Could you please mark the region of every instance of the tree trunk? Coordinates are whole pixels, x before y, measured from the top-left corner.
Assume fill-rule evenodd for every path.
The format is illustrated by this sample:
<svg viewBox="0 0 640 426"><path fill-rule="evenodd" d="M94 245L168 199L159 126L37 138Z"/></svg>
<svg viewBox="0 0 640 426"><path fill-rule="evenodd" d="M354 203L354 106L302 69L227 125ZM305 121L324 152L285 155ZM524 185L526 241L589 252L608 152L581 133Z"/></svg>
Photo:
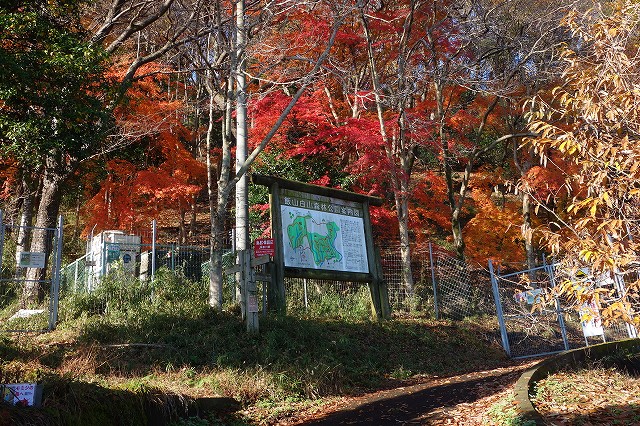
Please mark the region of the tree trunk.
<svg viewBox="0 0 640 426"><path fill-rule="evenodd" d="M397 213L399 224L399 233L401 249L402 277L402 281L405 285L407 292L410 296L413 295L414 289L414 284L411 263L410 238L408 220L408 201L405 195L402 200L396 200Z"/></svg>
<svg viewBox="0 0 640 426"><path fill-rule="evenodd" d="M447 186L447 196L451 211L451 227L454 246L456 254L459 259L464 260L464 252L465 248L460 217L462 205L456 198L456 194L455 183L453 177L453 171L451 165L451 154L449 148L448 141L442 130L441 131L440 138L441 140L444 159L444 169L445 179Z"/></svg>
<svg viewBox="0 0 640 426"><path fill-rule="evenodd" d="M523 191L522 204L522 213L523 223L521 227L521 233L524 240L524 246L526 255L527 267L529 270L533 269L537 266L535 249L533 243L533 232L531 214L531 199L528 190ZM514 142L513 148L514 162L520 173L522 180L533 166L531 159L535 154L530 150L526 154L526 158L521 164L518 158L518 143ZM536 280L535 279L532 274L531 278L532 282Z"/></svg>
<svg viewBox="0 0 640 426"><path fill-rule="evenodd" d="M186 222L186 211L183 207L179 207L179 218L180 216L179 225L179 236L178 243L179 245L183 245L185 244L187 239Z"/></svg>
<svg viewBox="0 0 640 426"><path fill-rule="evenodd" d="M197 229L197 208L196 197L194 197L190 207L190 217L189 230L188 235L192 240L195 239Z"/></svg>
<svg viewBox="0 0 640 426"><path fill-rule="evenodd" d="M525 249L528 269L532 269L536 267L536 258L532 238L532 232L533 232L531 220L531 200L528 193L524 193L522 203L522 214L523 218L522 233Z"/></svg>
<svg viewBox="0 0 640 426"><path fill-rule="evenodd" d="M453 239L456 255L459 259L464 260L465 256L465 246L460 218L459 219L460 210L456 209L453 213L451 218L452 232Z"/></svg>
<svg viewBox="0 0 640 426"><path fill-rule="evenodd" d="M209 121L206 141L207 183L210 217L210 251L209 274L209 305L218 311L222 310L222 257L220 236L222 225L217 213L216 170L212 162L213 136L215 117L214 110L214 94L212 90L212 83L209 78L207 82L207 87L209 94Z"/></svg>
<svg viewBox="0 0 640 426"><path fill-rule="evenodd" d="M17 180L16 185L13 189L14 194L9 199L5 206L3 216L4 214L4 222L14 223L18 220L18 216L24 203L24 198L28 190L25 188L24 179L25 171L21 170L18 173L19 180Z"/></svg>
<svg viewBox="0 0 640 426"><path fill-rule="evenodd" d="M22 301L23 305L36 305L44 302L45 290L44 281L47 277L47 269L51 255L54 232L52 231L56 226L56 221L59 211L61 199L61 184L64 177L60 172L54 158L50 156L46 159L46 166L43 177L43 185L30 247L29 251L45 253L45 268L27 268L27 279L24 284Z"/></svg>
<svg viewBox="0 0 640 426"><path fill-rule="evenodd" d="M224 243L223 239L224 233L224 225L226 217L226 204L219 195L213 198L210 204L211 210L211 237L210 260L210 267L209 276L210 280L209 293L209 305L217 310L221 310L223 303L223 255Z"/></svg>
<svg viewBox="0 0 640 426"><path fill-rule="evenodd" d="M227 98L224 102L223 120L221 120L222 148L222 157L218 170L213 166L211 154L213 149L214 123L218 121L215 113L216 109L216 104L215 100L216 94L212 80L209 76L206 81L206 88L209 95L209 124L207 134L207 150L208 192L210 216L210 258L209 281L209 305L218 311L222 310L223 302L223 266L222 262L225 225L229 195L229 183L231 166L231 139L232 117L231 100ZM227 81L228 87L233 87L233 78L231 75Z"/></svg>
<svg viewBox="0 0 640 426"><path fill-rule="evenodd" d="M391 170L391 179L394 190L394 197L399 225L399 232L401 248L402 274L402 279L409 295L413 294L414 287L411 263L410 240L408 227L409 213L408 199L409 195L409 181L411 174L413 152L406 149L404 135L404 106L401 102L398 106L400 119L398 123L401 131L397 145L392 142L386 130L383 109L382 90L378 75L368 22L362 6L359 11L367 47L367 53L375 102L381 137L384 144L387 158L392 165L399 159L401 166L401 171Z"/></svg>
<svg viewBox="0 0 640 426"><path fill-rule="evenodd" d="M76 199L75 215L75 219L73 231L73 239L74 241L80 238L80 213L82 201L82 192L79 188L78 193Z"/></svg>
<svg viewBox="0 0 640 426"><path fill-rule="evenodd" d="M31 232L30 226L31 226L33 215L35 192L33 180L31 176L26 172L24 171L22 181L22 202L20 219L17 238L16 241L16 261L19 262L20 253L26 251L29 243ZM17 277L21 270L18 268L16 271Z"/></svg>

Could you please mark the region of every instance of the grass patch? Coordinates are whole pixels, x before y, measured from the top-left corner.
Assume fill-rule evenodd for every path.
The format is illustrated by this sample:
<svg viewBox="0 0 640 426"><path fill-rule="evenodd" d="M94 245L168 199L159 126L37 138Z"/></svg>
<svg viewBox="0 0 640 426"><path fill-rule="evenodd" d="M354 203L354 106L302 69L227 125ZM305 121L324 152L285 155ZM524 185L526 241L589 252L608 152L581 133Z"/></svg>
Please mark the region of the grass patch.
<svg viewBox="0 0 640 426"><path fill-rule="evenodd" d="M93 412L93 404L105 404L110 407L96 409L93 417L81 417L86 424L96 424L112 410L121 409L133 416L149 416L144 408L154 401L167 405L160 395L181 395L188 398L218 396L235 398L243 404L246 414L225 418L225 423L250 424L285 416L301 407L308 407L327 399L396 385L415 376L446 375L494 367L505 360L502 350L483 339L494 327L485 319L462 322L437 321L408 317L379 322L370 321L370 304L365 307L363 295L356 293L345 303L330 294L321 311L261 318L259 334L247 334L243 323L235 313L212 311L207 305L207 287L202 283L190 281L181 276L159 271L154 282L145 282L117 272L103 280L93 294L64 294L60 304L60 322L55 332L19 339L0 337L0 353L3 357L0 374L11 381L41 381L45 386L45 409L55 412L53 424L67 424L67 416ZM218 418L196 419L182 412L184 419L173 418L177 425L217 424ZM72 395L86 394L84 401L76 401Z"/></svg>
<svg viewBox="0 0 640 426"><path fill-rule="evenodd" d="M519 414L515 402L513 394L511 394L492 405L487 411L487 417L491 422L492 425L501 426L535 426L535 422L531 420L523 420Z"/></svg>

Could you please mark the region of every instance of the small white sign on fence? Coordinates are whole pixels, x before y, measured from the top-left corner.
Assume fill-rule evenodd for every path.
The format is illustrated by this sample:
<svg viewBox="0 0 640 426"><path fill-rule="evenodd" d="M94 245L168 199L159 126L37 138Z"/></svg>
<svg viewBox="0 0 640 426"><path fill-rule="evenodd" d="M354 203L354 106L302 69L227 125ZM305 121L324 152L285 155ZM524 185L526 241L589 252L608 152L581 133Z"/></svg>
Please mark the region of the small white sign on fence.
<svg viewBox="0 0 640 426"><path fill-rule="evenodd" d="M584 303L579 312L582 329L585 338L589 337L602 336L604 335L604 330L597 305L592 302L588 303Z"/></svg>
<svg viewBox="0 0 640 426"><path fill-rule="evenodd" d="M45 268L45 252L20 252L19 257L18 266L24 268Z"/></svg>

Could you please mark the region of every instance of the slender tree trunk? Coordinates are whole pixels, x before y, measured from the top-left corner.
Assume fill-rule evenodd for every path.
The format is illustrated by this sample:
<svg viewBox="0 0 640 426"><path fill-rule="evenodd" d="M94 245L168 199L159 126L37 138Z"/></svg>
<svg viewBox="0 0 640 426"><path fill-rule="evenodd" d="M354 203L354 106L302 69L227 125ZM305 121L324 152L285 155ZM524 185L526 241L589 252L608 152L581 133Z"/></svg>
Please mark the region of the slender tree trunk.
<svg viewBox="0 0 640 426"><path fill-rule="evenodd" d="M80 237L80 213L82 197L82 193L79 189L76 200L75 217L74 230L73 235L73 239L76 240Z"/></svg>
<svg viewBox="0 0 640 426"><path fill-rule="evenodd" d="M35 192L33 178L26 172L24 171L22 181L22 198L23 198L17 239L16 242L16 261L18 261L21 252L27 251L31 233L31 229L27 227L31 226L33 215ZM18 274L21 269L17 269Z"/></svg>
<svg viewBox="0 0 640 426"><path fill-rule="evenodd" d="M403 175L395 169L391 171L391 179L394 190L394 197L399 225L399 233L401 248L402 274L403 282L409 294L413 294L414 286L411 261L410 239L408 225L409 216L408 211L409 178L411 173L411 168L403 151L404 145L403 134L398 141L392 140L387 133L384 121L380 82L378 76L372 42L367 19L363 9L364 5L360 3L360 16L367 45L367 52L375 101L381 136L385 147L387 157L392 165L399 158ZM401 109L399 117L404 117ZM402 121L399 125L402 129Z"/></svg>
<svg viewBox="0 0 640 426"><path fill-rule="evenodd" d="M210 217L210 242L209 299L209 305L217 310L221 310L223 305L223 265L224 233L227 214L227 207L230 195L231 147L233 116L230 95L225 98L223 114L223 120L221 120L222 132L222 157L217 171L213 164L211 154L213 148L214 124L217 120L216 113L215 90L210 77L206 82L206 88L209 95L209 125L207 135L207 152L208 190ZM228 87L233 87L233 76L229 75L227 82Z"/></svg>
<svg viewBox="0 0 640 426"><path fill-rule="evenodd" d="M235 186L235 208L236 248L239 252L243 251L247 252L251 247L249 228L248 183L247 173L242 173L242 169L248 158L248 147L247 104L248 100L246 78L246 55L247 29L245 25L245 0L236 0L236 101L235 105L236 121L236 161L235 168L237 182ZM249 286L249 279L251 268L249 258L245 256L245 262L240 264L243 270L237 274L237 281L239 285L241 311L243 319L247 319L247 330L256 331L258 326L257 322L258 318L257 313L247 311L248 302L250 295L255 293ZM238 261L242 260L239 256Z"/></svg>
<svg viewBox="0 0 640 426"><path fill-rule="evenodd" d="M408 200L405 196L403 200L396 200L396 206L399 223L399 234L401 249L402 277L402 281L405 285L408 294L412 296L414 289L413 275L412 273L411 260L410 239L408 221L408 211L409 209Z"/></svg>
<svg viewBox="0 0 640 426"><path fill-rule="evenodd" d="M215 120L214 97L212 86L212 82L208 80L209 103L208 107L209 115L209 120L206 143L207 177L207 183L210 217L210 257L209 280L209 305L217 310L222 310L222 247L220 234L222 233L222 229L223 224L218 216L217 201L216 170L213 164L212 156L214 124Z"/></svg>
<svg viewBox="0 0 640 426"><path fill-rule="evenodd" d="M456 255L459 259L464 260L464 252L465 248L460 217L462 205L456 197L456 191L451 162L451 154L447 137L442 129L440 131L440 137L444 159L444 171L447 188L447 193L448 201L451 211L451 227L454 246Z"/></svg>
<svg viewBox="0 0 640 426"><path fill-rule="evenodd" d="M524 190L522 198L522 213L523 223L521 227L521 233L524 240L524 246L526 255L527 267L529 270L533 269L537 266L535 249L533 243L533 236L531 204L531 198L528 191ZM526 159L521 163L518 158L518 143L514 141L513 150L513 160L520 173L522 179L524 178L533 165L533 163L528 159ZM526 154L528 158L533 158L534 153L530 151ZM535 279L532 275L531 279L534 281Z"/></svg>
<svg viewBox="0 0 640 426"><path fill-rule="evenodd" d="M196 198L195 196L191 203L190 214L191 212L190 217L189 232L188 234L189 238L193 239L194 238L196 234L197 222L197 207Z"/></svg>
<svg viewBox="0 0 640 426"><path fill-rule="evenodd" d="M45 253L45 268L28 268L24 286L22 301L24 306L40 304L44 301L45 292L44 281L47 277L47 269L51 255L54 232L50 230L57 226L56 220L59 212L61 197L61 184L65 176L59 172L59 166L53 157L49 156L46 160L46 165L43 177L43 185L31 242L29 251Z"/></svg>
<svg viewBox="0 0 640 426"><path fill-rule="evenodd" d="M529 194L525 193L523 196L522 205L522 214L523 218L522 233L525 242L524 243L528 269L532 269L536 267L536 258L532 238L532 234L533 230L531 220L531 200Z"/></svg>
<svg viewBox="0 0 640 426"><path fill-rule="evenodd" d="M24 175L28 172L20 170L16 185L14 189L14 194L8 201L5 205L4 214L4 221L10 223L15 223L18 219L21 210L24 203L24 199L27 190L24 183Z"/></svg>
<svg viewBox="0 0 640 426"><path fill-rule="evenodd" d="M186 224L186 210L180 206L179 211L180 220L179 223L179 244L185 244L187 239Z"/></svg>

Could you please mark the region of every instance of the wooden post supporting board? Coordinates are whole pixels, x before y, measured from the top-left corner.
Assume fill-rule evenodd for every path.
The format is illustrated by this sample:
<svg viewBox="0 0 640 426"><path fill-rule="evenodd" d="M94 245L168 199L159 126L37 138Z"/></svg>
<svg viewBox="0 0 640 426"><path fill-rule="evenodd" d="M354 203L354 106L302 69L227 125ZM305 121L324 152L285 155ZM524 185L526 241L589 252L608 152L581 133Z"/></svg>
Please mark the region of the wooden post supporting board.
<svg viewBox="0 0 640 426"><path fill-rule="evenodd" d="M280 210L279 187L278 183L273 183L270 187L270 203L271 207L270 211L271 219L272 238L274 238L276 246L272 274L273 279L270 284L268 292L269 293L268 304L271 310L280 314L286 314L286 299L284 279L284 241L281 221L276 219Z"/></svg>

